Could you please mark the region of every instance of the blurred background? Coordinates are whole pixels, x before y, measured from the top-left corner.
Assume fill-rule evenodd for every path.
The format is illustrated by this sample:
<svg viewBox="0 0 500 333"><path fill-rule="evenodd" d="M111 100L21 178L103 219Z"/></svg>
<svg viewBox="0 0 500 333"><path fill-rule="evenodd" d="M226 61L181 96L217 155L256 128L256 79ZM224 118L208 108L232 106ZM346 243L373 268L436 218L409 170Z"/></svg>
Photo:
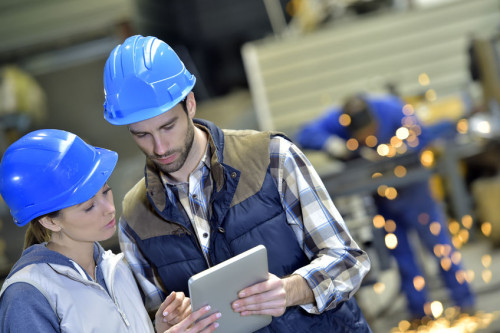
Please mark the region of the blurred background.
<svg viewBox="0 0 500 333"><path fill-rule="evenodd" d="M477 313L464 318L456 316L439 279L430 254L422 251L420 260L426 269L426 281L434 300L431 310L436 320L421 326L418 332L500 332L500 63L500 0L176 0L1 0L0 5L0 154L14 141L27 132L41 128L57 128L74 132L91 144L115 150L120 156L117 168L110 180L119 214L123 195L143 174L144 158L124 127L111 126L103 118L103 94L102 71L109 52L127 37L134 34L157 36L170 44L197 78L195 93L198 103L197 117L214 121L222 128L273 130L281 131L292 137L300 125L320 115L329 106L341 103L345 95L362 92L398 95L407 102L407 109L426 125L445 119L455 121L459 135L454 141L430 146L415 160L398 151L379 152L384 158L382 162L347 164L320 152L304 151L317 169L355 238L370 253L374 267L356 296L375 332L411 332L405 311L405 298L400 294L395 264L386 251L392 245L379 234L386 227L376 216L370 194L390 196L398 186L431 174L433 192L446 208L453 244L458 248L467 271L465 276L478 296ZM0 283L22 252L24 229L15 226L4 203L0 201ZM117 238L102 244L118 252Z"/></svg>

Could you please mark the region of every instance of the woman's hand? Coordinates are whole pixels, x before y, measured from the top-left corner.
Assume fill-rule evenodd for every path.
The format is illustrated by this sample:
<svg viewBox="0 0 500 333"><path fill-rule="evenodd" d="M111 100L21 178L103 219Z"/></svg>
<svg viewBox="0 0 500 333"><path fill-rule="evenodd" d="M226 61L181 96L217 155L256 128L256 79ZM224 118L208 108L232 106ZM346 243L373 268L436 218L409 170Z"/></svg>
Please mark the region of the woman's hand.
<svg viewBox="0 0 500 333"><path fill-rule="evenodd" d="M159 308L156 313L155 318L155 327L157 332L163 332L184 319L191 313L190 299L185 296L183 292L172 292L164 301Z"/></svg>
<svg viewBox="0 0 500 333"><path fill-rule="evenodd" d="M219 312L213 314L205 318L198 321L197 320L201 318L205 315L210 311L210 306L206 306L192 313L186 318L163 333L166 333L208 333L213 332L220 325L215 321L221 317L221 313Z"/></svg>

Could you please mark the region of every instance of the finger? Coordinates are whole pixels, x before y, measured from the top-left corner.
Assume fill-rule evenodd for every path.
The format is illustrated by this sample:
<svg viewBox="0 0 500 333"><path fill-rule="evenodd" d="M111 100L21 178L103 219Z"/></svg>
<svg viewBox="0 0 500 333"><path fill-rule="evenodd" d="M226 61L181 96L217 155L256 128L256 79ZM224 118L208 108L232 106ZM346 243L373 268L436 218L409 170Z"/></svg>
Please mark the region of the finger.
<svg viewBox="0 0 500 333"><path fill-rule="evenodd" d="M181 306L183 301L185 298L185 296L183 292L176 292L174 297L170 303L166 307L163 311L163 316L169 321L178 316L180 313L179 307Z"/></svg>
<svg viewBox="0 0 500 333"><path fill-rule="evenodd" d="M221 318L221 314L222 313L218 312L200 320L190 328L190 332L198 332L205 331L208 329L209 332L213 330L211 330L212 325L214 330L216 328L220 325L215 321Z"/></svg>
<svg viewBox="0 0 500 333"><path fill-rule="evenodd" d="M165 299L160 306L157 311L155 316L158 317L163 317L163 313L165 310L165 309L175 297L175 292L171 292Z"/></svg>
<svg viewBox="0 0 500 333"><path fill-rule="evenodd" d="M285 312L286 308L284 307L278 307L276 308L268 308L260 310L252 311L244 311L240 313L241 316L260 315L269 315L274 317L278 317L282 316Z"/></svg>
<svg viewBox="0 0 500 333"><path fill-rule="evenodd" d="M240 291L238 294L239 297L242 298L257 294L263 293L272 289L279 288L283 286L283 282L279 278L274 275L270 273L268 273L268 280L255 284Z"/></svg>
<svg viewBox="0 0 500 333"><path fill-rule="evenodd" d="M285 300L279 299L275 299L277 300L273 300L261 303L257 303L249 304L241 307L240 306L236 312L253 311L258 311L266 309L277 308L282 308L286 307L286 303Z"/></svg>
<svg viewBox="0 0 500 333"><path fill-rule="evenodd" d="M241 312L245 310L252 310L265 308L266 304L275 304L278 306L286 306L286 294L284 288L274 289L270 291L260 294L253 295L248 297L238 299L232 303L232 307L235 312Z"/></svg>
<svg viewBox="0 0 500 333"><path fill-rule="evenodd" d="M186 296L182 301L178 308L173 312L169 314L166 318L170 324L176 324L180 322L188 316L191 312L190 299Z"/></svg>
<svg viewBox="0 0 500 333"><path fill-rule="evenodd" d="M208 305L192 313L178 324L173 327L173 329L179 329L183 330L187 328L193 324L199 319L204 316L210 311L211 307ZM202 329L204 327L199 327L198 330Z"/></svg>

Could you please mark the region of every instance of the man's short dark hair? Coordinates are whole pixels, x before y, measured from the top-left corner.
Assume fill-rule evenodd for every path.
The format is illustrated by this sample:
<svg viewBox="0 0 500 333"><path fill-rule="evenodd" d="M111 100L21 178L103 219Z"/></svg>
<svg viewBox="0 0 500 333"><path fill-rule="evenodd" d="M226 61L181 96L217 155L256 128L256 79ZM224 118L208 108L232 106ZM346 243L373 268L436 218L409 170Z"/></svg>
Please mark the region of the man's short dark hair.
<svg viewBox="0 0 500 333"><path fill-rule="evenodd" d="M342 112L350 117L351 122L347 125L347 129L351 135L352 135L358 131L365 128L370 125L374 122L374 118L370 107L363 98L362 96L356 95L347 98L344 103L342 108Z"/></svg>

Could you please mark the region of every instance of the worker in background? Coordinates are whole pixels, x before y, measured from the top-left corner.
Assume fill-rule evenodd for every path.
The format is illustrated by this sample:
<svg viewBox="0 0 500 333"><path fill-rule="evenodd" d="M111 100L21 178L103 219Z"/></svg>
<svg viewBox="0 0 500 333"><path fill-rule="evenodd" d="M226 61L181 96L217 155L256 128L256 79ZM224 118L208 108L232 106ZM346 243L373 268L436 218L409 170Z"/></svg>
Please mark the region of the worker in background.
<svg viewBox="0 0 500 333"><path fill-rule="evenodd" d="M191 314L189 299L181 293L173 293L164 301L155 316L155 329L142 303L141 295L133 275L121 254L116 255L106 250L97 242L107 240L116 232L115 209L112 192L107 182L119 158L115 152L89 145L75 135L65 131L48 129L31 132L9 146L2 158L0 166L0 193L8 206L15 223L19 226L30 224L26 232L24 251L4 282L0 291L0 331L5 333L52 332L145 332L192 332L213 332L216 328L217 313L195 324L196 320L207 314L208 309L203 308ZM173 327L168 322L180 322Z"/></svg>
<svg viewBox="0 0 500 333"><path fill-rule="evenodd" d="M396 132L402 128L409 134L406 144L409 150L419 152L437 138L452 138L456 132L454 124L448 121L443 121L431 126L422 126L414 115L405 115L404 110L405 102L393 95L380 96L361 94L346 98L344 105L330 109L320 117L301 127L296 136L296 140L303 149L323 150L335 158L346 161L350 159L362 157L372 161L382 158L374 148L383 143L390 146L396 136ZM397 196L393 201L379 195L374 196L378 211L385 219L394 221L396 226L394 233L397 238L397 245L391 252L396 260L399 269L402 291L406 296L409 311L412 317L416 319L430 315L427 285L423 272L418 263L417 252L412 245L408 235L410 231L415 230L425 248L434 255L436 247L448 249L445 254L450 258L456 250L451 241L448 231L446 217L441 203L434 199L430 190L429 179L402 186L396 186ZM451 266L445 269L440 265L440 273L454 303L464 311L469 311L474 308L475 300L468 284L463 278L463 269L460 263L451 260ZM347 148L345 143L353 137L359 144L359 148L354 151ZM439 233L432 232L430 226L439 223ZM435 257L438 264L441 258Z"/></svg>
<svg viewBox="0 0 500 333"><path fill-rule="evenodd" d="M196 80L169 45L154 37L131 36L111 52L104 69L105 106L104 118L113 125L126 125L133 139L146 156L145 176L127 194L124 200L119 232L120 245L133 269L146 297L146 305L151 311L159 306L164 295L172 291L188 292L188 280L191 276L260 244L267 247L270 279L241 290L231 307L243 316L264 314L273 316L272 323L259 332L372 332L353 296L370 268L368 256L354 241L318 175L304 155L291 141L277 133L251 131L223 130L207 120L195 119L196 99L192 91Z"/></svg>

